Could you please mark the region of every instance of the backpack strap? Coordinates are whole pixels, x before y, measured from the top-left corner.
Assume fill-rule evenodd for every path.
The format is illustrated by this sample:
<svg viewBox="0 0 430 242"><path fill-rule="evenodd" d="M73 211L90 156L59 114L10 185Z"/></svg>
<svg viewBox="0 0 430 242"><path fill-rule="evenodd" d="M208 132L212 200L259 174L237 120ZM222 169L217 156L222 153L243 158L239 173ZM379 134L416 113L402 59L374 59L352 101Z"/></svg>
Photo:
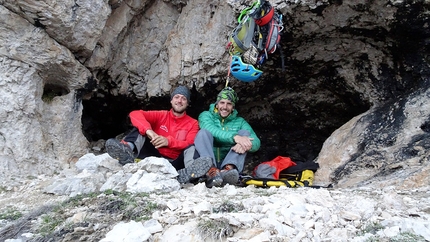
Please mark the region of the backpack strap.
<svg viewBox="0 0 430 242"><path fill-rule="evenodd" d="M311 170L314 172L316 172L319 168L319 164L315 162L311 161L304 162L296 161L295 160L296 165L294 166L289 167L281 171L281 173L287 173L285 174L292 173L296 173L300 172L304 170Z"/></svg>
<svg viewBox="0 0 430 242"><path fill-rule="evenodd" d="M280 52L281 62L282 73L283 72L285 72L285 56L283 51L282 48L281 48L279 43L278 42L278 46L277 50L278 48Z"/></svg>
<svg viewBox="0 0 430 242"><path fill-rule="evenodd" d="M298 187L301 186L294 181L282 180L278 180L266 178L256 178L252 177L250 178L246 178L242 180L242 183L245 185L254 185L254 186L266 188L274 186L277 187L284 186L292 188L294 187Z"/></svg>

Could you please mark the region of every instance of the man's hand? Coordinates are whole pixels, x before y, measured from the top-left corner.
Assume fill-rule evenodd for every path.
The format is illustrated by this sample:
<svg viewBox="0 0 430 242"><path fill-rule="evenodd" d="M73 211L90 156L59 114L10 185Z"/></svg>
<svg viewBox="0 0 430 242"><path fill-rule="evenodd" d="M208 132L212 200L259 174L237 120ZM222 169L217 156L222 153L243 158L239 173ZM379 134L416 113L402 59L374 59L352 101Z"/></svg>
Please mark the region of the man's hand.
<svg viewBox="0 0 430 242"><path fill-rule="evenodd" d="M246 151L241 145L237 144L235 145L231 148L231 149L237 153L240 154L244 154Z"/></svg>
<svg viewBox="0 0 430 242"><path fill-rule="evenodd" d="M154 147L158 149L159 148L168 146L168 140L166 137L162 136L161 136L157 134L152 130L147 130L146 133L147 137L151 140L150 141L154 146Z"/></svg>
<svg viewBox="0 0 430 242"><path fill-rule="evenodd" d="M159 135L152 130L147 130L146 132L146 136L151 140L152 140L157 136Z"/></svg>
<svg viewBox="0 0 430 242"><path fill-rule="evenodd" d="M238 148L235 148L238 145L240 145L244 151L243 153L250 150L252 147L252 140L254 139L247 136L241 136L237 135L233 137L236 144L232 149L234 148L239 150L242 150ZM236 151L237 150L235 150L238 154L239 152Z"/></svg>
<svg viewBox="0 0 430 242"><path fill-rule="evenodd" d="M158 149L159 148L163 147L168 146L168 140L167 138L163 136L157 135L156 137L151 140L151 142L154 146L154 147Z"/></svg>

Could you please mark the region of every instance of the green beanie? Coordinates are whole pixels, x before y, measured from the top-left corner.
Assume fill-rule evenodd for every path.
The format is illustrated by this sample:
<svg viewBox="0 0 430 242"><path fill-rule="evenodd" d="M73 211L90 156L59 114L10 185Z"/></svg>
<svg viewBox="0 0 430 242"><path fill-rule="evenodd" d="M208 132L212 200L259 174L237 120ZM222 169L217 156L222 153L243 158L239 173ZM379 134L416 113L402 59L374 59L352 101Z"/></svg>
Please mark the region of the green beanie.
<svg viewBox="0 0 430 242"><path fill-rule="evenodd" d="M231 87L227 87L223 89L217 96L216 105L222 99L226 99L232 102L234 106L238 100L237 94L235 92Z"/></svg>

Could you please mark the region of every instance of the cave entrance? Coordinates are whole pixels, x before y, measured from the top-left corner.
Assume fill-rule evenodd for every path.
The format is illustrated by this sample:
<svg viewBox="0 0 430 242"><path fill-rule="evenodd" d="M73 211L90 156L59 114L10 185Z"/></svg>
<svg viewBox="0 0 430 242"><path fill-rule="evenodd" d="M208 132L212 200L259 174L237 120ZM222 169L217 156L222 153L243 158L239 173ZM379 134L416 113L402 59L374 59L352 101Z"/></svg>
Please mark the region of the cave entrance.
<svg viewBox="0 0 430 242"><path fill-rule="evenodd" d="M91 99L83 100L83 113L82 118L83 132L88 141L93 142L100 140L106 140L117 136L127 132L132 128L131 124L128 118L128 114L132 111L141 109L146 110L167 110L171 108L169 95L157 97L152 97L147 101L138 100L137 98L120 95L116 96L99 90L99 92L94 94ZM195 105L202 102L202 97L195 89L191 90L192 101L186 113L195 118L197 118L199 113L203 110L200 105Z"/></svg>
<svg viewBox="0 0 430 242"><path fill-rule="evenodd" d="M163 103L169 103L162 98L154 98L149 102L141 102L134 98L121 95L115 96L108 93L98 93L89 100L83 100L83 114L82 118L83 132L88 141L93 142L100 140L106 140L110 138L113 138L130 130L131 126L128 117L128 115L131 111L139 109L155 109L160 108L165 109L164 105L156 105Z"/></svg>
<svg viewBox="0 0 430 242"><path fill-rule="evenodd" d="M46 83L43 88L42 101L46 103L48 103L52 101L54 97L59 96L67 95L71 91L64 85L65 86L58 84L50 83Z"/></svg>
<svg viewBox="0 0 430 242"><path fill-rule="evenodd" d="M247 156L245 171L251 172L255 165L274 158L279 155L290 157L294 160L310 161L316 158L319 153L324 142L331 134L335 130L352 118L368 110L370 105L361 99L360 94L347 91L343 89L328 91L324 88L315 89L315 85L305 85L301 82L290 82L285 84L271 85L258 84L251 86L244 84L238 84L234 87L240 94L237 109L240 115L247 120L261 139L261 150ZM132 128L128 119L129 111L140 109L151 110L163 110L170 109L170 96L153 97L146 101L140 101L133 97L117 96L99 91L91 99L82 101L84 106L82 120L84 136L91 142L112 138L127 132ZM207 84L198 92L193 88L192 93L191 104L187 111L190 116L197 118L202 111L207 110L209 106L215 99L221 84ZM264 122L255 118L257 110L253 108L254 103L265 98L268 104L267 109L272 110L271 119Z"/></svg>

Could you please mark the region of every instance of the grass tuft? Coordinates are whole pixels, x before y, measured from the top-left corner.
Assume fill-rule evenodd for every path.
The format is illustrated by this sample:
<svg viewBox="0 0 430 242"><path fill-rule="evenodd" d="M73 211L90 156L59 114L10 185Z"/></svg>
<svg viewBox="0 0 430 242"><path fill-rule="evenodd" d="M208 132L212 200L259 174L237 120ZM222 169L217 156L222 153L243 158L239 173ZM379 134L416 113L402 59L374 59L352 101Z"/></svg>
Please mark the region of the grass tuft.
<svg viewBox="0 0 430 242"><path fill-rule="evenodd" d="M45 214L41 216L41 221L40 225L37 230L37 232L44 236L52 234L56 229L58 227L65 221L61 216L57 216L54 212L54 214Z"/></svg>
<svg viewBox="0 0 430 242"><path fill-rule="evenodd" d="M379 223L374 222L366 225L361 231L358 235L362 236L363 235L368 233L373 235L369 237L368 237L365 242L426 242L425 238L419 235L414 234L410 232L404 232L400 233L396 236L392 237L382 237L379 235L377 235L378 231L382 230L385 228Z"/></svg>
<svg viewBox="0 0 430 242"><path fill-rule="evenodd" d="M0 219L3 220L13 221L18 219L22 217L23 215L22 213L14 208L10 207L7 207L1 210L3 211L0 214Z"/></svg>
<svg viewBox="0 0 430 242"><path fill-rule="evenodd" d="M202 241L206 241L208 239L219 240L221 241L222 239L233 235L233 230L229 223L227 219L222 219L218 220L212 219L203 219L198 222L197 227L197 231L200 236L202 239Z"/></svg>
<svg viewBox="0 0 430 242"><path fill-rule="evenodd" d="M240 203L241 204L237 204L229 201L223 201L220 205L213 208L213 212L216 213L223 213L238 212L244 210L244 206Z"/></svg>

